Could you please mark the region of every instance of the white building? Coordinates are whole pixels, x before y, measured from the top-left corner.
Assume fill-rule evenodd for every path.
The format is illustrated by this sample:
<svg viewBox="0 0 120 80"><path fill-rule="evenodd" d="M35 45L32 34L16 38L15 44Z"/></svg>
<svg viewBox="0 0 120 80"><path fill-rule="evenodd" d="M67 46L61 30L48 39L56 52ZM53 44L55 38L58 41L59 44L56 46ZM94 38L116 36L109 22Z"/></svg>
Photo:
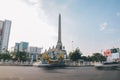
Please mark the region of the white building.
<svg viewBox="0 0 120 80"><path fill-rule="evenodd" d="M38 57L38 54L42 54L41 53L42 48L36 47L29 47L28 49L28 53L29 53L33 61L36 61Z"/></svg>
<svg viewBox="0 0 120 80"><path fill-rule="evenodd" d="M10 20L6 20L4 21L0 21L0 53L5 53L8 48L9 37L10 33L11 25L11 21Z"/></svg>

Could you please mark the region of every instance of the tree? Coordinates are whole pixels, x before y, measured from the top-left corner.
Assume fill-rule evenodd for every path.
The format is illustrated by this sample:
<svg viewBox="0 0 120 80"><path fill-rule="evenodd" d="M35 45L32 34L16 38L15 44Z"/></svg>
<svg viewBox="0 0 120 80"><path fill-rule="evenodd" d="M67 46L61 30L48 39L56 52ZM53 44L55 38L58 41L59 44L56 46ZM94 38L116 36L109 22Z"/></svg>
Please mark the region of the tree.
<svg viewBox="0 0 120 80"><path fill-rule="evenodd" d="M42 58L42 54L38 54L38 60L41 60Z"/></svg>
<svg viewBox="0 0 120 80"><path fill-rule="evenodd" d="M88 61L88 57L87 56L83 56L81 57L84 61Z"/></svg>
<svg viewBox="0 0 120 80"><path fill-rule="evenodd" d="M4 61L7 60L11 60L13 58L9 55L11 54L3 53L5 54L0 54L0 59L3 59Z"/></svg>
<svg viewBox="0 0 120 80"><path fill-rule="evenodd" d="M10 56L11 56L13 61L16 61L17 60L16 56L17 52L10 52Z"/></svg>
<svg viewBox="0 0 120 80"><path fill-rule="evenodd" d="M91 57L92 61L95 62L93 61L99 62L106 61L106 57L99 53L94 53Z"/></svg>
<svg viewBox="0 0 120 80"><path fill-rule="evenodd" d="M69 53L69 58L73 61L78 61L78 59L82 59L81 58L82 53L81 52L77 47L76 50L72 52Z"/></svg>
<svg viewBox="0 0 120 80"><path fill-rule="evenodd" d="M18 52L17 55L17 57L20 62L23 61L27 61L29 58L29 54L26 52Z"/></svg>
<svg viewBox="0 0 120 80"><path fill-rule="evenodd" d="M12 59L15 61L22 62L20 61L25 61L29 60L29 54L28 53L23 51L24 52L18 51L16 52L11 52Z"/></svg>

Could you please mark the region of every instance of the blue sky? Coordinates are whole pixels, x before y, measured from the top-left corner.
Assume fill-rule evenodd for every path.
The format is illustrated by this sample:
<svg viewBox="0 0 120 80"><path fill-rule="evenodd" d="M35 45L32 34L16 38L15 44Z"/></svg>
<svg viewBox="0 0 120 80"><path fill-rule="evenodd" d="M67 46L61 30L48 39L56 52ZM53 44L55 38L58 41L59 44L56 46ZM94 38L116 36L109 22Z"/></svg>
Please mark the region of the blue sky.
<svg viewBox="0 0 120 80"><path fill-rule="evenodd" d="M63 25L62 27L64 32L62 33L68 34L64 37L69 36L66 38L74 41L73 46L75 47L73 48L78 47L82 50L89 54L91 52L99 52L102 50L100 49L105 49L115 47L119 47L120 44L119 40L120 34L119 36L120 29L119 31L120 25L120 1L118 0L90 0L63 0L57 1L59 0L54 0L50 2L48 1L50 0L45 0L47 1L43 4L49 6L44 6L44 8L46 12L51 14L48 14L51 18L51 15L52 14L55 15L55 13L57 13L61 12L63 21L64 21L62 25ZM52 6L48 4L53 4ZM69 22L63 20L69 20L67 21ZM63 38L65 39L63 41L67 39ZM70 40L66 40L68 41Z"/></svg>
<svg viewBox="0 0 120 80"><path fill-rule="evenodd" d="M57 41L57 37L58 19L58 14L61 13L62 17L62 42L68 52L78 47L80 48L84 55L91 55L92 53L99 52L106 49L116 47L120 47L120 0L10 0L1 0L0 9L2 13L0 13L1 17L0 18L4 20L5 19L13 20L12 21L12 27L10 36L9 47L15 46L14 45L14 43L16 42L23 41L28 41L30 46L37 46L45 48L43 49L48 49L48 48L56 45Z"/></svg>

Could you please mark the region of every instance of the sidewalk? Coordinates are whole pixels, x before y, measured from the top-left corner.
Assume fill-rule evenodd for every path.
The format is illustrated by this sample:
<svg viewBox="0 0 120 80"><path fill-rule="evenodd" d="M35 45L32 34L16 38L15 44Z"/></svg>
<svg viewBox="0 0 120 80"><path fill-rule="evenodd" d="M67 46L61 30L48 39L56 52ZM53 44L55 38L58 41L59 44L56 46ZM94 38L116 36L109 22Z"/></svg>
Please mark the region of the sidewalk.
<svg viewBox="0 0 120 80"><path fill-rule="evenodd" d="M32 66L32 64L24 63L18 63L14 62L16 63L4 62L0 62L0 66Z"/></svg>

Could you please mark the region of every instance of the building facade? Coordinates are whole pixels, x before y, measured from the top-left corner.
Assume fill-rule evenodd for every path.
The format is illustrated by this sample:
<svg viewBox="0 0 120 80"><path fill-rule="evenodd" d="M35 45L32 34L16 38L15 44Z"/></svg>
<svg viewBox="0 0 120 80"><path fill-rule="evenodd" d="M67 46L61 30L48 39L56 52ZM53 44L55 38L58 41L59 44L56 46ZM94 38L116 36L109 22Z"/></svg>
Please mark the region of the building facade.
<svg viewBox="0 0 120 80"><path fill-rule="evenodd" d="M27 42L22 42L18 43L15 43L15 47L14 50L15 52L19 51L23 52L27 52L29 43Z"/></svg>
<svg viewBox="0 0 120 80"><path fill-rule="evenodd" d="M8 48L9 37L10 33L11 25L11 21L10 20L6 20L4 21L0 21L0 53L5 53Z"/></svg>
<svg viewBox="0 0 120 80"><path fill-rule="evenodd" d="M29 53L29 58L31 58L32 63L33 61L37 61L38 57L38 54L42 54L41 53L42 48L36 47L31 47L33 46L29 47L29 43L27 42L23 42L23 41L19 43L15 43L14 52L18 52L18 51L22 52L26 52Z"/></svg>
<svg viewBox="0 0 120 80"><path fill-rule="evenodd" d="M36 47L32 47L32 46L28 48L28 52L30 56L32 61L37 61L38 57L38 54L42 54L41 53L42 48Z"/></svg>

